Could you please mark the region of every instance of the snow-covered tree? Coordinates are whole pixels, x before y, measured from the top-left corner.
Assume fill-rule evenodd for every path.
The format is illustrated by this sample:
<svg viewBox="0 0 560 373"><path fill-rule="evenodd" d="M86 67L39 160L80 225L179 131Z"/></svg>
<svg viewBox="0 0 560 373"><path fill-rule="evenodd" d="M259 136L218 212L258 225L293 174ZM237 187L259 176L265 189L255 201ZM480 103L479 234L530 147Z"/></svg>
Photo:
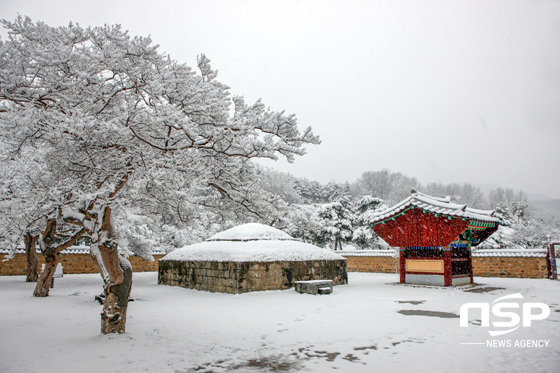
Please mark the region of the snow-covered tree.
<svg viewBox="0 0 560 373"><path fill-rule="evenodd" d="M309 204L318 203L324 203L328 202L327 198L324 194L322 185L316 181L310 181L306 179L296 179L294 182L294 188L303 201L303 203Z"/></svg>
<svg viewBox="0 0 560 373"><path fill-rule="evenodd" d="M495 202L498 201L496 206L492 206L496 213L502 220L502 224L496 232L480 245L483 248L512 249L518 249L539 248L546 244L551 237L560 237L560 228L552 221L545 221L544 219L534 216L529 207L526 194L522 192L515 192L510 189L495 189L490 194L490 200Z"/></svg>
<svg viewBox="0 0 560 373"><path fill-rule="evenodd" d="M355 217L349 202L343 199L343 200L322 205L319 209L318 214L321 221L321 228L319 234L319 236L323 242L330 244L334 250L342 250L342 244L351 241L353 234L353 227Z"/></svg>
<svg viewBox="0 0 560 373"><path fill-rule="evenodd" d="M381 199L366 195L354 204L354 210L355 214L353 234L351 242L361 249L376 249L389 247L373 230L371 223L373 219L373 214L388 207Z"/></svg>
<svg viewBox="0 0 560 373"><path fill-rule="evenodd" d="M509 188L504 189L502 188L497 188L490 191L488 199L489 204L491 208L501 205L509 206L514 203L521 202L527 202L528 198L526 193L522 191L515 191Z"/></svg>
<svg viewBox="0 0 560 373"><path fill-rule="evenodd" d="M35 292L39 297L48 295L49 284L59 259L59 252L77 240L84 232L67 223L72 219L71 214L64 219L63 214L68 212L68 205L73 204L72 191L75 186L75 180L69 180L65 183L60 183L65 173L49 162L49 148L35 148L25 144L21 145L17 154L8 154L9 147L5 142L0 155L0 171L4 177L0 181L0 222L2 234L0 241L3 245L13 251L20 242L24 241L28 259L27 281L33 282L38 281ZM37 243L46 258L46 266L41 277L37 278L37 266L36 247ZM56 240L50 240L42 234L48 224L57 228L50 232L56 235ZM57 220L56 226L53 221Z"/></svg>
<svg viewBox="0 0 560 373"><path fill-rule="evenodd" d="M120 236L134 237L135 242L141 242L144 236L160 249L168 250L201 241L213 234L237 224L256 221L266 224L273 224L283 213L287 205L280 196L263 189L261 169L253 167L252 162L243 158L232 159L226 164L215 164L216 158L205 158L206 166L194 176L186 169L172 175L165 175L165 171L157 170L147 175L143 175L130 182L120 211L131 211L133 219L124 218L119 226L127 229ZM138 224L128 223L139 218L143 227L139 233ZM128 246L126 238L120 244Z"/></svg>
<svg viewBox="0 0 560 373"><path fill-rule="evenodd" d="M226 86L216 80L217 72L211 69L209 59L202 55L197 59L199 73L161 53L148 37L132 37L118 26L85 28L72 24L65 27L51 27L43 23L20 17L13 22L2 20L10 36L0 44L0 136L9 157L17 157L25 146L44 150L43 162L59 172L52 189L58 193L60 204L51 215L45 216L40 240L55 248L60 221L70 222L78 227L70 233L66 243L87 232L91 239L91 251L104 280L105 300L102 315L102 333L124 332L128 299L132 283L132 269L129 262L118 252L118 235L113 223L113 210L121 205L129 183L144 176L159 174L162 180L184 174L186 179L193 177L192 187L217 191L221 198L243 204L244 192L236 189L238 184L230 179L229 165L234 162L237 170L242 171L247 164L237 160L261 157L276 159L280 154L292 162L294 157L306 153L302 145L320 143L309 127L302 134L298 129L295 116L269 110L259 101L252 105L246 104L242 97L231 97ZM1 197L7 205L19 202L18 196L8 194Z"/></svg>
<svg viewBox="0 0 560 373"><path fill-rule="evenodd" d="M342 198L350 198L350 190L349 185L345 183L344 184L332 182L326 184L322 184L316 181L310 181L306 179L295 179L293 186L295 190L306 204L317 204L334 202Z"/></svg>
<svg viewBox="0 0 560 373"><path fill-rule="evenodd" d="M261 168L257 168L259 183L262 189L280 198L288 204L297 204L302 202L302 198L298 193L294 187L296 181L295 177L288 173L280 172L270 169Z"/></svg>

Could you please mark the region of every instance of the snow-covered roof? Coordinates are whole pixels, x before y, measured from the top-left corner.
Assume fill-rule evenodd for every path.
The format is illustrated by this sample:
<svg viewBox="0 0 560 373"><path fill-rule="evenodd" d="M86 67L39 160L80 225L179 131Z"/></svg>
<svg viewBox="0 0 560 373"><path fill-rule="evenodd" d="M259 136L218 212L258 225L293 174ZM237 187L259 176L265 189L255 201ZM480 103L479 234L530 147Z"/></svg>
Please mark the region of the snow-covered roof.
<svg viewBox="0 0 560 373"><path fill-rule="evenodd" d="M401 213L412 207L417 208L437 214L456 217L466 218L479 221L493 223L499 223L500 219L493 216L494 211L489 211L469 208L465 205L452 203L449 197L444 198L434 197L412 190L411 195L399 203L383 211L372 215L371 223L376 224Z"/></svg>
<svg viewBox="0 0 560 373"><path fill-rule="evenodd" d="M251 223L238 226L219 233L202 242L177 249L159 260L197 261L244 262L248 261L261 262L290 261L325 260L345 260L341 256L328 249L324 249L310 244L298 241L285 232L261 224Z"/></svg>
<svg viewBox="0 0 560 373"><path fill-rule="evenodd" d="M207 239L207 241L243 241L266 240L295 240L290 235L278 229L266 225L255 223L248 223L231 228L216 234Z"/></svg>

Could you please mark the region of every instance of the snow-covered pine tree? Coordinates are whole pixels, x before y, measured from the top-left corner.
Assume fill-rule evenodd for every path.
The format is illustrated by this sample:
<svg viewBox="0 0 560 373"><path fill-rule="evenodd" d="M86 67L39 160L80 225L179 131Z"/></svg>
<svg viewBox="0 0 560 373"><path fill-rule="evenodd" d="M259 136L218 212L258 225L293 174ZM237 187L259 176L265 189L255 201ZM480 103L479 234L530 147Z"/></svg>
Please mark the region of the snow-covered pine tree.
<svg viewBox="0 0 560 373"><path fill-rule="evenodd" d="M287 205L280 196L263 189L261 169L255 168L251 161L243 158L230 159L226 163L215 158L204 157L199 161L205 164L194 173L189 168L179 167L179 171L169 175L166 170L155 169L146 174L134 175L121 199L118 218L119 222L117 229L120 247L125 248L132 246L156 247L168 251L184 245L200 242L212 234L242 223L259 221L264 224L273 224L282 215Z"/></svg>
<svg viewBox="0 0 560 373"><path fill-rule="evenodd" d="M342 250L342 244L345 243L350 242L352 238L355 216L351 208L349 201L342 199L341 201L328 203L320 206L318 211L318 215L321 220L321 223L319 235L321 236L323 241L330 243L332 246L333 250Z"/></svg>
<svg viewBox="0 0 560 373"><path fill-rule="evenodd" d="M319 217L318 212L319 206L308 204L296 204L287 206L281 211L283 214L277 216L274 226L289 233L293 237L309 243L323 247L328 243L320 234L322 221Z"/></svg>
<svg viewBox="0 0 560 373"><path fill-rule="evenodd" d="M79 228L67 242L86 231L91 238L91 250L104 280L105 297L101 328L103 333L124 332L132 275L130 263L119 253L117 235L113 225L113 212L130 179L147 169L159 169L167 176L179 171L178 167L199 169L203 158L217 158L227 167L229 160L262 157L276 159L280 154L292 162L294 157L305 153L303 145L320 143L309 127L302 134L298 129L295 116L268 110L260 101L248 106L241 97L231 97L226 86L216 80L217 73L211 69L209 59L202 55L197 59L199 73L161 53L149 38L131 36L118 25L88 28L72 24L65 27L54 27L22 17L12 21L2 21L10 37L0 45L0 141L6 145L6 154L14 158L27 146L37 149L46 149L44 161L60 171L61 177L56 180L56 191L70 190L69 194L60 193L66 213L59 207L53 216L45 216L40 240L52 246L58 228L57 221L69 216ZM207 173L203 173L199 182L216 190L226 199L234 194L225 174L219 183L205 179ZM3 195L2 199L17 200L17 196ZM193 163L183 163L187 159Z"/></svg>
<svg viewBox="0 0 560 373"><path fill-rule="evenodd" d="M280 172L270 169L260 167L256 170L259 177L259 183L262 189L280 198L288 204L297 204L302 202L303 200L294 187L296 181L295 177L288 173Z"/></svg>
<svg viewBox="0 0 560 373"><path fill-rule="evenodd" d="M491 207L496 210L496 215L501 218L502 224L496 232L480 245L480 248L515 249L541 248L546 245L551 238L560 237L560 228L552 221L547 221L534 215L531 211L527 202L527 195L522 192L515 192L510 189L504 189L498 188L490 192L490 202L497 204Z"/></svg>
<svg viewBox="0 0 560 373"><path fill-rule="evenodd" d="M0 241L3 246L11 250L11 256L22 240L25 244L28 260L27 277L28 281L38 281L35 291L36 296L47 296L51 280L59 260L59 252L76 241L85 232L70 223L75 218L68 207L76 201L72 196L72 192L79 180L74 179L66 180L66 173L51 162L50 154L52 150L48 146L36 148L27 144L21 144L17 152L12 152L8 142L4 142L0 156L0 171L4 177L0 181L0 224L2 233ZM35 250L37 244L45 257L45 271L37 278L37 260ZM43 235L50 220L51 233L57 237L53 241Z"/></svg>
<svg viewBox="0 0 560 373"><path fill-rule="evenodd" d="M370 195L366 195L359 200L354 204L355 217L352 241L353 244L362 249L370 249L387 248L388 246L372 229L371 221L375 212L385 209L388 207L383 201Z"/></svg>

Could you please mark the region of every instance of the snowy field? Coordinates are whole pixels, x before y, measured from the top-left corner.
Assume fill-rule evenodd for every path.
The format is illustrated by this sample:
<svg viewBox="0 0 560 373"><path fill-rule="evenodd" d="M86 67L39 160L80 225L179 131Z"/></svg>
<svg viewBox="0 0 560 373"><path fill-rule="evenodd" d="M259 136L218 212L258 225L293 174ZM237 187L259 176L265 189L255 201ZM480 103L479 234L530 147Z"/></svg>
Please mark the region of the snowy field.
<svg viewBox="0 0 560 373"><path fill-rule="evenodd" d="M349 273L349 284L335 287L333 294L314 296L289 290L230 295L157 285L157 273L135 273L126 334L105 336L99 333L101 307L93 298L101 292L102 282L99 275L67 275L57 280L49 298L32 298L34 284L24 283L24 276L0 277L0 373L53 372L173 372L394 372L398 371L431 372L560 372L560 281L519 279L475 278L480 286L455 288L422 287L397 284L398 275ZM469 327L460 327L458 315L462 304L469 302L495 302L499 297L521 292L524 302L544 303L550 307L550 317L493 339L480 323L480 312L471 314ZM520 343L537 345L519 348Z"/></svg>

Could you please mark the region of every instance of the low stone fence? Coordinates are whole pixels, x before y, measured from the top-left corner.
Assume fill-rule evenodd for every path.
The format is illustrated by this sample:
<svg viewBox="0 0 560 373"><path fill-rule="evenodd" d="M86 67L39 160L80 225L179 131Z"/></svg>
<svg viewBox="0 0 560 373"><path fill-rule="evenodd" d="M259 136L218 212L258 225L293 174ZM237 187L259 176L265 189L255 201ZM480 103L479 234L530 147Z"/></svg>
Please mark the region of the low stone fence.
<svg viewBox="0 0 560 373"><path fill-rule="evenodd" d="M347 265L348 271L361 272L390 273L398 273L399 267L399 261L398 252L395 250L362 250L358 251L338 251L337 253L341 255L347 259Z"/></svg>
<svg viewBox="0 0 560 373"><path fill-rule="evenodd" d="M473 269L473 275L480 277L500 277L523 278L548 278L547 265L547 249L523 249L519 250L497 249L489 249L479 250L473 249L472 253ZM397 250L364 250L362 251L339 251L338 253L347 259L348 271L363 272L399 273L399 259Z"/></svg>
<svg viewBox="0 0 560 373"><path fill-rule="evenodd" d="M94 273L99 272L89 252L89 247L83 246L74 246L61 252L61 263L65 274ZM26 275L27 259L24 249L18 249L15 255L11 259L7 259L9 255L7 251L0 251L0 276L13 275ZM149 261L135 255L128 258L135 272L140 272L157 271L158 267L158 260L164 256L164 253L157 253L153 255L155 261ZM44 264L44 257L38 252L38 269L40 272L42 264Z"/></svg>
<svg viewBox="0 0 560 373"><path fill-rule="evenodd" d="M474 276L485 277L539 278L548 278L546 249L498 250L479 250L473 249L472 254ZM361 250L359 251L336 251L347 259L347 271L361 272L399 273L399 260L397 250ZM62 252L61 263L64 268L64 273L70 274L81 273L97 273L98 271L89 253L89 248L76 246ZM25 275L26 267L26 253L22 250L18 250L14 257L5 261L8 255L7 251L0 251L0 275ZM136 256L128 257L135 272L158 271L158 260L163 257L165 253L156 253L152 262L148 261ZM39 254L39 269L44 262L43 257Z"/></svg>
<svg viewBox="0 0 560 373"><path fill-rule="evenodd" d="M547 265L547 249L530 249L506 250L475 250L472 255L474 276L487 277L501 277L524 278L548 278Z"/></svg>

